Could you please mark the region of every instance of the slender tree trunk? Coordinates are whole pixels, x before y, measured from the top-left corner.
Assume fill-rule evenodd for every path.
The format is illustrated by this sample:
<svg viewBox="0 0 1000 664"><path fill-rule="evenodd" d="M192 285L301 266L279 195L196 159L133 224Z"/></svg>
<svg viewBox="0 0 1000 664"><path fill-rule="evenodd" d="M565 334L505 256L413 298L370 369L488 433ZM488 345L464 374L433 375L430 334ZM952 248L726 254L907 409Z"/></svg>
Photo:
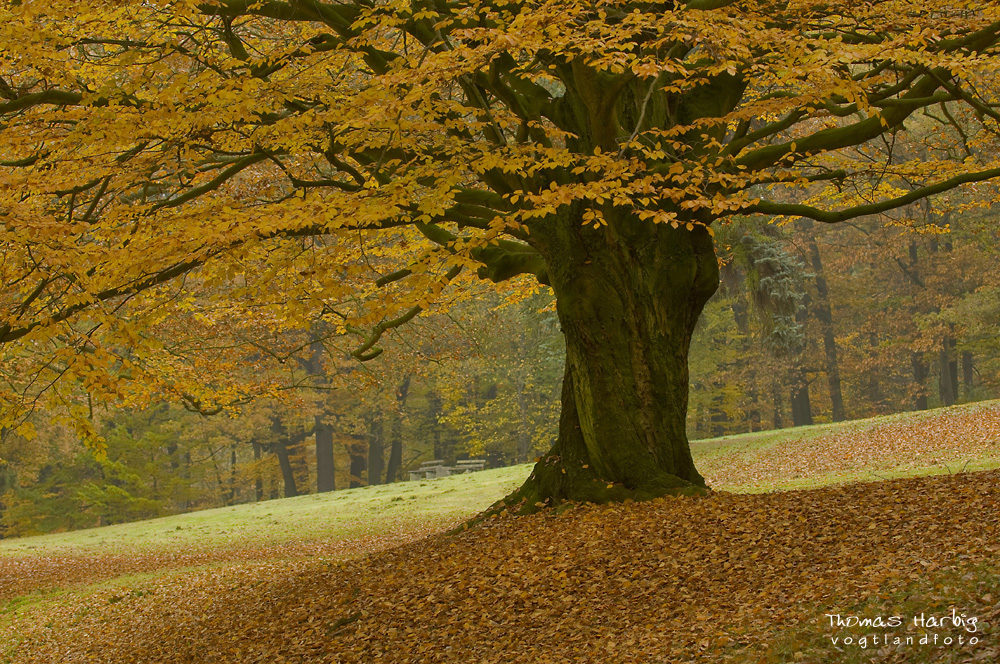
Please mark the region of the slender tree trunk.
<svg viewBox="0 0 1000 664"><path fill-rule="evenodd" d="M277 440L272 446L275 454L278 458L284 484L284 497L294 497L298 495L298 491L288 448L285 440Z"/></svg>
<svg viewBox="0 0 1000 664"><path fill-rule="evenodd" d="M234 442L230 447L230 470L229 485L227 505L231 505L235 504L237 490L236 486L237 478L237 450L236 445Z"/></svg>
<svg viewBox="0 0 1000 664"><path fill-rule="evenodd" d="M261 445L257 440L252 440L252 446L256 470L254 483L255 491L255 498L258 503L264 499L264 485L261 471L260 462L262 454Z"/></svg>
<svg viewBox="0 0 1000 664"><path fill-rule="evenodd" d="M958 381L952 381L952 365L956 363L951 361L951 338L945 337L942 341L942 345L939 351L939 395L944 406L950 406L955 404L957 400L957 393L954 383ZM957 374L957 365L955 373Z"/></svg>
<svg viewBox="0 0 1000 664"><path fill-rule="evenodd" d="M523 486L507 502L524 500L522 510L531 511L538 503L550 504L569 499L596 502L705 491L705 482L694 466L686 434L688 387L687 357L692 331L702 308L718 286L718 266L711 237L703 227L673 229L667 224L654 225L631 218L622 224L610 222L606 233L589 229L574 219L556 223L535 237L546 259L567 348L559 436L552 450L542 457ZM558 235L557 251L544 251L552 235ZM631 236L616 243L619 234Z"/></svg>
<svg viewBox="0 0 1000 664"><path fill-rule="evenodd" d="M436 391L432 389L428 394L427 399L427 415L428 421L431 427L431 437L433 445L433 459L443 459L446 451L442 440L441 431L441 425L438 420L441 413L442 403L441 398Z"/></svg>
<svg viewBox="0 0 1000 664"><path fill-rule="evenodd" d="M399 477L402 461L403 436L402 431L402 416L412 376L408 375L402 382L396 392L396 398L397 404L390 430L390 452L386 470L386 482L391 483L396 481Z"/></svg>
<svg viewBox="0 0 1000 664"><path fill-rule="evenodd" d="M749 389L749 396L751 407L748 414L750 423L750 430L754 432L762 430L761 414L760 405L760 400L757 388L752 385Z"/></svg>
<svg viewBox="0 0 1000 664"><path fill-rule="evenodd" d="M916 390L915 405L916 410L928 410L928 400L926 390L926 382L928 375L928 369L922 352L913 352L911 355L911 362L914 386Z"/></svg>
<svg viewBox="0 0 1000 664"><path fill-rule="evenodd" d="M298 491L294 472L292 467L288 443L288 435L287 430L281 420L275 417L271 421L271 432L274 437L274 441L271 445L272 451L278 458L283 480L285 497L293 497L298 495Z"/></svg>
<svg viewBox="0 0 1000 664"><path fill-rule="evenodd" d="M316 414L314 427L315 443L317 489L319 493L335 491L335 486L334 440L333 429L325 420L322 414Z"/></svg>
<svg viewBox="0 0 1000 664"><path fill-rule="evenodd" d="M515 384L517 407L518 405L518 425L516 430L517 450L517 454L516 463L522 463L528 461L532 446L532 436L529 428L531 425L528 411L526 390L523 376L519 376Z"/></svg>
<svg viewBox="0 0 1000 664"><path fill-rule="evenodd" d="M315 453L316 465L316 484L318 493L335 491L335 470L333 429L326 421L325 404L326 398L323 393L319 391L316 401L317 413L314 418ZM325 383L329 381L324 360L326 349L322 342L317 340L310 345L310 354L308 358L298 360L304 369L317 378L322 378ZM314 323L311 327L313 334L323 335L325 326L321 323Z"/></svg>
<svg viewBox="0 0 1000 664"><path fill-rule="evenodd" d="M814 237L810 237L809 248L818 297L814 311L817 319L820 323L823 335L827 374L832 405L832 420L836 422L842 421L846 418L841 386L836 340L827 284L823 271L823 266L818 246Z"/></svg>
<svg viewBox="0 0 1000 664"><path fill-rule="evenodd" d="M952 392L957 403L960 394L959 389L959 370L958 361L957 340L954 335L954 325L951 325L951 333L948 338L949 366L949 370L948 374L951 385Z"/></svg>
<svg viewBox="0 0 1000 664"><path fill-rule="evenodd" d="M352 437L348 442L348 453L350 461L349 478L349 487L352 488L363 486L365 482L363 475L365 473L367 462L367 445L364 437Z"/></svg>
<svg viewBox="0 0 1000 664"><path fill-rule="evenodd" d="M178 452L178 446L175 440L170 440L167 444L166 451L171 469L176 474L180 468L180 458Z"/></svg>
<svg viewBox="0 0 1000 664"><path fill-rule="evenodd" d="M867 378L865 383L867 396L872 406L874 414L878 414L881 410L881 406L885 398L878 377L878 372L870 369L866 372ZM879 344L878 334L874 330L869 333L869 357L877 356Z"/></svg>
<svg viewBox="0 0 1000 664"><path fill-rule="evenodd" d="M962 375L966 398L971 401L972 395L971 391L974 386L974 373L973 356L972 352L966 350L961 353Z"/></svg>
<svg viewBox="0 0 1000 664"><path fill-rule="evenodd" d="M367 480L368 485L375 485L383 483L382 475L384 467L384 426L385 412L372 413L369 429Z"/></svg>
<svg viewBox="0 0 1000 664"><path fill-rule="evenodd" d="M775 381L772 391L773 415L772 421L773 429L777 430L783 428L783 411L782 392L781 385Z"/></svg>
<svg viewBox="0 0 1000 664"><path fill-rule="evenodd" d="M808 382L805 372L800 370L796 381L793 385L791 391L790 402L792 413L793 426L804 426L813 424L813 420L811 412L811 405Z"/></svg>
<svg viewBox="0 0 1000 664"><path fill-rule="evenodd" d="M725 424L729 422L730 418L725 411L722 402L724 398L718 393L713 396L710 408L711 435L714 437L722 437L726 432Z"/></svg>
<svg viewBox="0 0 1000 664"><path fill-rule="evenodd" d="M696 433L698 438L708 438L710 434L710 421L708 409L706 404L702 402L698 407L696 415Z"/></svg>

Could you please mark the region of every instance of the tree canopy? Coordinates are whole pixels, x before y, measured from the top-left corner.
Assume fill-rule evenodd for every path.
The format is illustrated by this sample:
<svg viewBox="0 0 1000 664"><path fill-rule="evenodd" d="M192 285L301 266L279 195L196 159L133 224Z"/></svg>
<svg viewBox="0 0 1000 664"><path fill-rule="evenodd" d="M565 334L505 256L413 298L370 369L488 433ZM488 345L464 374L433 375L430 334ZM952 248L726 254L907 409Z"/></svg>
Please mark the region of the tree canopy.
<svg viewBox="0 0 1000 664"><path fill-rule="evenodd" d="M692 465L684 428L690 331L719 280L711 228L739 214L800 217L831 223L890 211L1000 177L997 146L1000 7L996 2L692 0L688 2L246 1L6 1L0 10L0 208L3 248L0 341L3 345L5 427L15 426L26 402L82 383L93 399L134 398L155 381L182 394L201 382L162 349L163 328L188 321L261 335L325 322L338 334L358 335L354 358L374 359L383 335L427 310L454 286L526 276L552 288L568 349L559 440L517 496L531 505L564 499L607 500L701 490L704 481ZM932 113L936 121L920 153L894 149L900 137Z"/></svg>

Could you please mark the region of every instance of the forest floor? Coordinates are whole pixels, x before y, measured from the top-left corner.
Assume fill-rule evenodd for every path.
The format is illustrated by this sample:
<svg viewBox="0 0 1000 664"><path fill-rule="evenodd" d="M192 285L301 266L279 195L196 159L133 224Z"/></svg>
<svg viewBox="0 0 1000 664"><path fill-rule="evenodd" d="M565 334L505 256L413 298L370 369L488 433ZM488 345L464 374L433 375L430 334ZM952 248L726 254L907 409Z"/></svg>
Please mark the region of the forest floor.
<svg viewBox="0 0 1000 664"><path fill-rule="evenodd" d="M914 414L695 442L696 463L717 490L706 498L670 499L514 517L502 514L455 536L441 534L516 486L530 470L525 466L425 482L403 483L241 506L80 532L0 542L0 663L145 662L724 662L1000 662L1000 470L1000 401Z"/></svg>

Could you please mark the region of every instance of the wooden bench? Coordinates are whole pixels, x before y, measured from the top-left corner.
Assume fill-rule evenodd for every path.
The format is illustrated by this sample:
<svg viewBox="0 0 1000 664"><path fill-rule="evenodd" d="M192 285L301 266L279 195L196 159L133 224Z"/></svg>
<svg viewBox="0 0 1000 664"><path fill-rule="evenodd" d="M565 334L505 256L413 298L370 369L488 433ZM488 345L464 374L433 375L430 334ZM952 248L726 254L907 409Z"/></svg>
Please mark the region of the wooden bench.
<svg viewBox="0 0 1000 664"><path fill-rule="evenodd" d="M457 465L453 470L457 473L465 473L479 471L485 468L486 461L484 460L466 459L457 461Z"/></svg>
<svg viewBox="0 0 1000 664"><path fill-rule="evenodd" d="M409 471L409 480L412 481L424 479L431 479L439 477L445 477L451 474L451 469L445 466L443 460L431 460L433 461L423 462L418 469Z"/></svg>
<svg viewBox="0 0 1000 664"><path fill-rule="evenodd" d="M452 467L445 466L443 460L435 460L422 463L418 469L408 471L408 481L416 481L426 479L435 479L441 477L446 477L454 473L461 473L461 474L483 470L485 468L486 460L479 460L467 459L458 461L456 466Z"/></svg>

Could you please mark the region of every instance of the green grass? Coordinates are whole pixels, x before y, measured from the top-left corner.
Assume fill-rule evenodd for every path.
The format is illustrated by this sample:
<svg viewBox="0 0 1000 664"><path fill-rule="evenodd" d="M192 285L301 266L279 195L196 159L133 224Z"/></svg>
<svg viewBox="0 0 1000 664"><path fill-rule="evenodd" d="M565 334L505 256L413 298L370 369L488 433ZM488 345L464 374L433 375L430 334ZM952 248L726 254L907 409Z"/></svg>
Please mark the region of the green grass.
<svg viewBox="0 0 1000 664"><path fill-rule="evenodd" d="M469 518L519 486L531 471L531 464L416 482L404 482L219 508L151 520L50 535L0 540L0 556L99 555L123 551L170 551L230 545L275 546L287 543L377 536L404 523L414 524L432 521L443 524ZM800 444L827 434L855 435L881 425L900 422L917 423L943 413L936 410L720 437L692 442L692 453L698 467L725 462L741 454L751 459L756 452L780 448L793 449ZM1000 456L994 455L958 456L928 464L903 463L896 466L851 468L843 471L801 477L789 476L762 483L733 475L714 482L714 489L745 493L814 488L844 483L999 468ZM993 407L998 402L983 402L954 407L955 412Z"/></svg>
<svg viewBox="0 0 1000 664"><path fill-rule="evenodd" d="M108 555L151 555L219 549L260 549L267 564L306 554L295 545L328 542L369 542L356 551L372 550L371 540L391 540L391 534L441 531L475 515L519 486L531 471L531 463L432 480L351 489L209 510L145 521L71 532L0 541L0 564L21 558L82 558L81 564ZM60 604L85 598L130 597L162 580L210 568L253 565L255 560L232 558L189 566L182 562L170 568L128 573L115 572L74 583L55 583L0 601L0 633L16 634L18 621L29 615L48 617ZM886 424L901 423L914 425L947 412L939 410L693 441L692 451L697 467L735 467L732 462L753 463L761 453L791 455L819 437L833 435L849 439ZM844 483L999 468L1000 454L971 455L958 448L951 456L937 457L933 463L916 463L911 459L878 467L854 466L835 472L798 476L793 472L761 482L735 474L715 479L713 488L742 493L815 488ZM830 661L859 662L872 653L860 650L850 653L835 650L819 622L787 631L761 662ZM913 586L909 594L922 599L934 593L948 600L970 600L988 583L995 570L985 570L967 579L934 578L929 581L946 590ZM843 611L869 615L904 613L911 608L906 595L872 599ZM952 408L955 413L976 413L980 409L996 407L997 401ZM0 663L14 641L0 639ZM347 551L320 555L334 558L355 555ZM817 620L829 610L816 606ZM279 548L290 544L287 554Z"/></svg>
<svg viewBox="0 0 1000 664"><path fill-rule="evenodd" d="M231 545L277 546L282 544L377 535L404 522L411 523L456 521L482 510L517 487L530 471L530 466L524 465L424 481L367 487L212 509L150 520L48 535L0 540L0 556L25 556L100 555L125 551L168 551Z"/></svg>

